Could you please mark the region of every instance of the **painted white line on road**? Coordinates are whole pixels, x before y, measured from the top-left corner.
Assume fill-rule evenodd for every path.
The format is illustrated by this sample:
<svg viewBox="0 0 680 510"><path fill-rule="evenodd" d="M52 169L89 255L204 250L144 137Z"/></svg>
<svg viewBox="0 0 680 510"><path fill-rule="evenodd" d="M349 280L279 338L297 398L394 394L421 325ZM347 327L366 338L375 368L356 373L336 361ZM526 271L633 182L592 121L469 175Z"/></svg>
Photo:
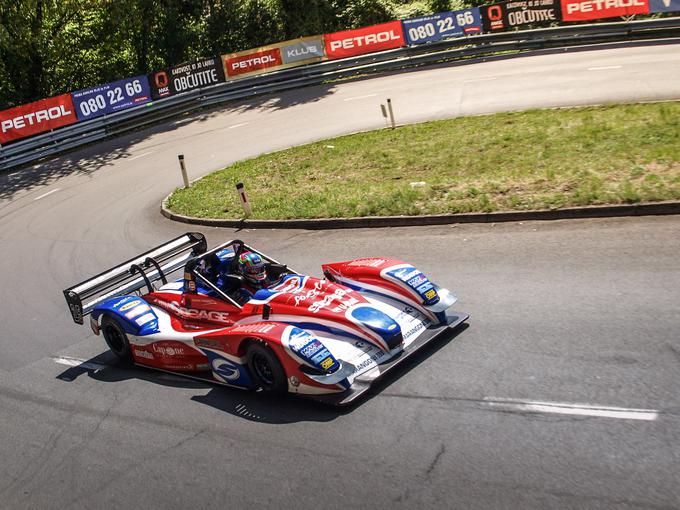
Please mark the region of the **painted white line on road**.
<svg viewBox="0 0 680 510"><path fill-rule="evenodd" d="M56 188L54 189L35 198L34 197L34 201L36 201L46 197L50 195L59 191L60 189L61 188Z"/></svg>
<svg viewBox="0 0 680 510"><path fill-rule="evenodd" d="M526 401L506 398L484 397L484 403L490 407L506 411L527 413L526 412L598 417L622 419L654 421L658 418L659 410L600 406L585 404L578 404L555 402L533 401Z"/></svg>
<svg viewBox="0 0 680 510"><path fill-rule="evenodd" d="M618 69L622 68L622 65L615 65L611 66L607 66L591 67L586 70L590 71L596 71L605 70Z"/></svg>
<svg viewBox="0 0 680 510"><path fill-rule="evenodd" d="M107 367L105 365L76 358L64 357L53 357L52 360L56 363L72 367L81 367L90 370L101 370Z"/></svg>
<svg viewBox="0 0 680 510"><path fill-rule="evenodd" d="M482 77L484 78L468 79L463 80L463 83L472 83L476 82L489 81L495 80L498 78L494 77Z"/></svg>
<svg viewBox="0 0 680 510"><path fill-rule="evenodd" d="M376 92L372 94L367 94L365 95L352 97L343 99L344 102L350 101L364 99L377 96Z"/></svg>
<svg viewBox="0 0 680 510"><path fill-rule="evenodd" d="M228 127L225 129L233 129L247 125L249 123L240 123Z"/></svg>
<svg viewBox="0 0 680 510"><path fill-rule="evenodd" d="M132 161L149 155L154 153L156 151L150 151L127 159L127 161Z"/></svg>

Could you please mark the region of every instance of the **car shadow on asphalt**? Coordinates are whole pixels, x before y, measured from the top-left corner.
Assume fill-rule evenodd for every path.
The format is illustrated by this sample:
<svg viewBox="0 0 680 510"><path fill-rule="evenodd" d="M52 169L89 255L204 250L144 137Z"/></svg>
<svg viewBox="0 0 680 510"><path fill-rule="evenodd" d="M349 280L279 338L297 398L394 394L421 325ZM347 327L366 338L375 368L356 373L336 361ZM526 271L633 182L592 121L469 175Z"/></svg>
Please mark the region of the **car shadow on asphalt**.
<svg viewBox="0 0 680 510"><path fill-rule="evenodd" d="M206 382L130 364L119 360L108 350L76 366L69 368L55 377L69 383L84 374L98 381L112 383L134 379L168 387L204 390L210 390L204 395L194 395L191 400L243 419L254 422L270 424L286 424L302 422L328 422L368 405L394 383L416 367L427 369L427 360L455 340L469 325L465 323L445 337L422 348L379 380L374 383L368 391L349 405L337 407L315 401L309 398L293 395L275 396L216 385Z"/></svg>

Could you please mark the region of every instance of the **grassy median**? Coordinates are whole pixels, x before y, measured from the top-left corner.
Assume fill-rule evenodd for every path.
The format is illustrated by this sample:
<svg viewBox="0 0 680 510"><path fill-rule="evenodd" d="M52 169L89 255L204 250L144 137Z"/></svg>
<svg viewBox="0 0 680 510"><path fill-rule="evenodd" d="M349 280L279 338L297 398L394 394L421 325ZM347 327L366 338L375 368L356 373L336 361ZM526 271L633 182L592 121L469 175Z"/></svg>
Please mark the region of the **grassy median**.
<svg viewBox="0 0 680 510"><path fill-rule="evenodd" d="M243 161L205 177L188 189L179 189L169 198L168 207L176 213L207 218L237 218L243 215L234 186L236 182L244 181L253 209L253 219L317 218L503 211L680 199L680 102L663 103L530 111L453 119L340 137Z"/></svg>

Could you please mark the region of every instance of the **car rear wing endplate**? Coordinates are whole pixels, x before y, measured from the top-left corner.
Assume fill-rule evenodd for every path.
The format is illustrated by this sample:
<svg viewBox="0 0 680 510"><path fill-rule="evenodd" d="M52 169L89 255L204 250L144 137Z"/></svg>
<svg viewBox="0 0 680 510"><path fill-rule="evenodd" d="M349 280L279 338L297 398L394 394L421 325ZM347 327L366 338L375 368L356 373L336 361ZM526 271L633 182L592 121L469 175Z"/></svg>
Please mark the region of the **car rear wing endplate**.
<svg viewBox="0 0 680 510"><path fill-rule="evenodd" d="M189 232L156 247L123 263L86 280L63 291L74 322L83 325L83 318L93 310L96 305L114 296L128 294L147 287L149 292L153 291L152 283L160 280L165 284L167 275L185 266L188 261L207 251L207 243L204 235L196 232Z"/></svg>

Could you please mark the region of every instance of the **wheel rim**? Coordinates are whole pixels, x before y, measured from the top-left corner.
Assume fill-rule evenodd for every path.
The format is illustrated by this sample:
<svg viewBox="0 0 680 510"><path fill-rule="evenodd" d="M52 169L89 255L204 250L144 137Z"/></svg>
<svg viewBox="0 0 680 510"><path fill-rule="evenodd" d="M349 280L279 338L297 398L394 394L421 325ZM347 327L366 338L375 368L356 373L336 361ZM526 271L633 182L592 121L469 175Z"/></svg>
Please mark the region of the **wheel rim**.
<svg viewBox="0 0 680 510"><path fill-rule="evenodd" d="M257 375L261 382L269 386L274 386L274 376L272 368L267 358L260 354L255 354L252 359L254 369Z"/></svg>
<svg viewBox="0 0 680 510"><path fill-rule="evenodd" d="M123 335L116 328L111 326L107 326L104 332L106 338L111 349L115 352L122 352L124 345Z"/></svg>

